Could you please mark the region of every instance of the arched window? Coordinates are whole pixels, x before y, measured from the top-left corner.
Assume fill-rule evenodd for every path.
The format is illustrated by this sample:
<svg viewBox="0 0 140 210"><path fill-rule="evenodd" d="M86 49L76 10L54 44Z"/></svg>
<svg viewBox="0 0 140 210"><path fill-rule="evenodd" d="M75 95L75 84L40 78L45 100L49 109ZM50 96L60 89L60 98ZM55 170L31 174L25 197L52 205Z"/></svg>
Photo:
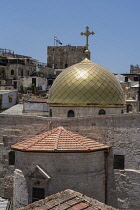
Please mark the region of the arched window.
<svg viewBox="0 0 140 210"><path fill-rule="evenodd" d="M67 116L68 118L73 117L74 117L74 111L73 110L69 110L67 114Z"/></svg>
<svg viewBox="0 0 140 210"><path fill-rule="evenodd" d="M9 154L9 165L14 165L15 163L15 151L10 151Z"/></svg>
<svg viewBox="0 0 140 210"><path fill-rule="evenodd" d="M50 109L50 117L52 117L52 109Z"/></svg>
<svg viewBox="0 0 140 210"><path fill-rule="evenodd" d="M98 116L99 115L105 115L106 113L104 109L103 109L99 110Z"/></svg>
<svg viewBox="0 0 140 210"><path fill-rule="evenodd" d="M14 70L11 70L11 75L14 75Z"/></svg>

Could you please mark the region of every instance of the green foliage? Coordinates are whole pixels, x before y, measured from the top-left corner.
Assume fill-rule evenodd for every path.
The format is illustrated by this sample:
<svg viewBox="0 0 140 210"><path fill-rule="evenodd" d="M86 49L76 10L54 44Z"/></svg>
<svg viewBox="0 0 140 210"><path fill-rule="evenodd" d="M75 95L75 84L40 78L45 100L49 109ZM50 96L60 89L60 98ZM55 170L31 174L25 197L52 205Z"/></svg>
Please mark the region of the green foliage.
<svg viewBox="0 0 140 210"><path fill-rule="evenodd" d="M22 93L23 93L24 86L22 85L24 84L19 84L21 85L19 86Z"/></svg>
<svg viewBox="0 0 140 210"><path fill-rule="evenodd" d="M32 88L34 88L34 84L30 84L29 87L30 88L34 89Z"/></svg>
<svg viewBox="0 0 140 210"><path fill-rule="evenodd" d="M27 92L27 88L25 87L23 87L23 93L26 94Z"/></svg>

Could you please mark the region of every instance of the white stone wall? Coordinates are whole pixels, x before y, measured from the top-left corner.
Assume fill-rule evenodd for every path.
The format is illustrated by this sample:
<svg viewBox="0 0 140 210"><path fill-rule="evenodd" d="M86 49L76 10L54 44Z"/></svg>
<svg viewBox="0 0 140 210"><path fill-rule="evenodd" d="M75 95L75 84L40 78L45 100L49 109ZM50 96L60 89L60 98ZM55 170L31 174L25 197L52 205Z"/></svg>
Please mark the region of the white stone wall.
<svg viewBox="0 0 140 210"><path fill-rule="evenodd" d="M121 113L123 109L123 107L119 108L112 108L96 107L88 107L84 106L86 107L74 106L68 106L64 107L66 106L60 107L62 106L55 107L50 105L50 109L52 110L52 117L56 117L65 118L67 117L67 114L69 110L73 110L75 114L75 117L80 117L89 116L98 115L99 111L102 109L104 109L106 113L106 115L118 114L122 114Z"/></svg>
<svg viewBox="0 0 140 210"><path fill-rule="evenodd" d="M25 175L28 180L27 187L29 190L29 202L32 202L32 187L41 187L45 188L45 196L47 196L61 191L66 189L70 189L75 190L94 198L99 200L103 202L105 201L105 172L104 151L93 152L87 153L38 153L24 152L16 151L16 159L15 168L22 171L24 178L21 179L15 178L14 188L24 194L26 192L19 189L21 187L22 189L25 182ZM39 180L39 184L37 184L38 179L31 179L31 177L29 181L27 174L31 173L37 164L51 177L50 180L42 180L44 179ZM17 201L19 197L18 192L14 198L15 206ZM22 196L20 194L20 199Z"/></svg>
<svg viewBox="0 0 140 210"><path fill-rule="evenodd" d="M49 110L49 105L46 103L41 103L29 102L25 102L23 105L23 111L26 111L24 112L29 111L33 111L48 112Z"/></svg>
<svg viewBox="0 0 140 210"><path fill-rule="evenodd" d="M22 77L18 80L20 80L19 84L23 84L24 87L29 87L32 83L32 78L35 78L36 80L36 87L40 87L41 86L43 90L46 90L47 86L47 79L45 78L39 77L37 77L33 76L35 77L28 76L26 77Z"/></svg>
<svg viewBox="0 0 140 210"><path fill-rule="evenodd" d="M1 89L0 94L2 97L2 103L1 107L2 109L7 108L9 108L13 106L17 103L17 91L8 91L2 90ZM9 101L9 97L11 97L11 101Z"/></svg>
<svg viewBox="0 0 140 210"><path fill-rule="evenodd" d="M14 197L13 202L13 209L17 209L24 206L28 204L28 190L26 181L25 177L22 172L21 170L16 169L14 172L14 182L13 197Z"/></svg>

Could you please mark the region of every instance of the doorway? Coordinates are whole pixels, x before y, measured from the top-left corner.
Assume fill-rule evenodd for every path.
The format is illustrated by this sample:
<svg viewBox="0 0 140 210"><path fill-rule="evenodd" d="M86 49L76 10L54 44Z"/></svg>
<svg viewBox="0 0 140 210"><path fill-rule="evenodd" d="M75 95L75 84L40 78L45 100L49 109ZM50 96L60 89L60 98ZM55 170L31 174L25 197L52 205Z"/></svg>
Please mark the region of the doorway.
<svg viewBox="0 0 140 210"><path fill-rule="evenodd" d="M33 187L32 192L32 202L38 201L38 200L46 198L45 197L45 189L43 188L39 188Z"/></svg>

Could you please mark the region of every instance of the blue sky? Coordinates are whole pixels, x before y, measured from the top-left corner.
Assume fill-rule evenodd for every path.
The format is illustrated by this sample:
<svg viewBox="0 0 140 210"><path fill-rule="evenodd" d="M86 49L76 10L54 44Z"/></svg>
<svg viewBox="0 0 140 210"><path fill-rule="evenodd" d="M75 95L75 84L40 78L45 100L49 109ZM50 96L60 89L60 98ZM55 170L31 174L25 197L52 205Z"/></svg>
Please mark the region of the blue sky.
<svg viewBox="0 0 140 210"><path fill-rule="evenodd" d="M58 37L64 45L70 44L75 46L81 46L85 45L85 37L81 36L79 32L84 32L86 26L90 26L90 31L94 31L95 35L89 37L89 48L91 52L91 60L107 68L114 73L124 73L129 72L129 68L130 64L137 65L135 64L140 64L140 55L139 51L140 47L140 0L65 0L0 0L0 6L1 10L0 15L0 33L1 41L0 48L5 48L13 50L16 53L30 56L43 62L46 62L47 54L47 46L54 46L54 35Z"/></svg>

